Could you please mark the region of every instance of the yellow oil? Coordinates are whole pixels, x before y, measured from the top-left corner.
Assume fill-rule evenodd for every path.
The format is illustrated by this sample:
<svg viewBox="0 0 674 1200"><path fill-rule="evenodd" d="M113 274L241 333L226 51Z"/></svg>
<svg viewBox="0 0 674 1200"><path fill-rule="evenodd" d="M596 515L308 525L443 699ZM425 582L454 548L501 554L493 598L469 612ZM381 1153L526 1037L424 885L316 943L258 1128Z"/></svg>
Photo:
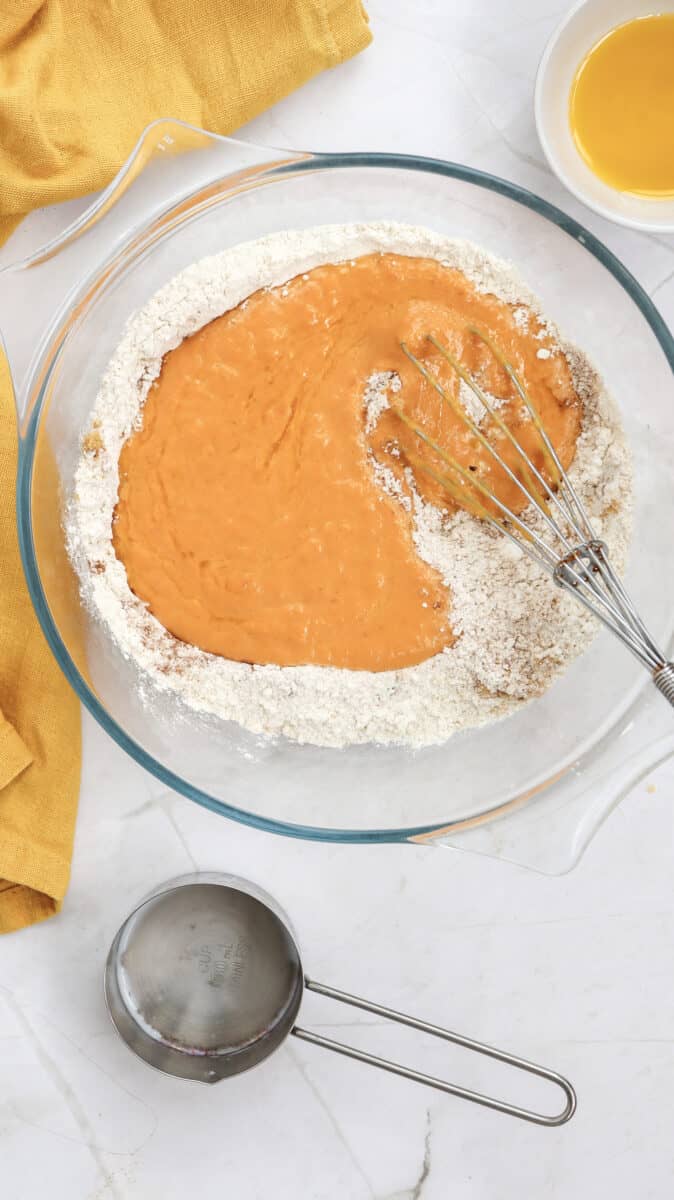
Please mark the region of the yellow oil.
<svg viewBox="0 0 674 1200"><path fill-rule="evenodd" d="M606 183L618 190L653 197L674 196L674 13L638 18L616 27L592 48L578 69L570 93L569 117L572 134L580 153L594 173Z"/></svg>

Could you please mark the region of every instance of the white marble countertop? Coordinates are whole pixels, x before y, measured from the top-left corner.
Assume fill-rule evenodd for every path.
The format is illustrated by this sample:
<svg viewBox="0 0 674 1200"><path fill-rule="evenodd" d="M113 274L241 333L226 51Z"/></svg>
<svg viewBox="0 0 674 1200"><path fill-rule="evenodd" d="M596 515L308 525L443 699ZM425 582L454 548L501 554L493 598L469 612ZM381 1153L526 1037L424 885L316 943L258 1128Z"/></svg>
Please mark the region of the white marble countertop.
<svg viewBox="0 0 674 1200"><path fill-rule="evenodd" d="M59 918L0 941L0 1187L11 1200L180 1200L187 1194L219 1192L237 1200L486 1200L663 1197L671 1194L674 1165L671 1112L674 1083L674 893L672 889L674 761L638 785L601 830L575 871L552 879L495 861L446 849L308 844L279 838L229 823L170 793L126 757L85 714L83 784L71 889ZM258 881L279 899L299 930L307 966L315 977L523 1054L567 1073L577 1087L580 1108L572 1123L558 1130L539 1129L375 1071L293 1040L255 1071L209 1089L159 1075L132 1056L116 1037L105 1012L100 978L109 941L131 905L161 880L196 868L233 871ZM550 0L370 1L375 44L357 59L313 82L243 130L244 138L300 148L397 150L453 158L520 182L578 216L622 258L672 321L674 317L674 241L622 230L581 209L559 186L543 162L532 115L532 78L547 36L568 5ZM471 1086L499 1088L503 1070L310 995L303 1009L303 1023Z"/></svg>

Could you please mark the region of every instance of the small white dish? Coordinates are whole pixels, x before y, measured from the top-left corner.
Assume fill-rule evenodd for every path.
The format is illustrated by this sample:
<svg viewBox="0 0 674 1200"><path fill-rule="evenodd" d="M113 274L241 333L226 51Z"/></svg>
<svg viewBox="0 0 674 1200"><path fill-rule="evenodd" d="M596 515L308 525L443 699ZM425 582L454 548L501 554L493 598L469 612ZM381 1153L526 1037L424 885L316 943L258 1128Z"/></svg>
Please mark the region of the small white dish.
<svg viewBox="0 0 674 1200"><path fill-rule="evenodd" d="M585 163L574 142L568 116L570 90L576 71L587 54L600 39L617 26L638 17L674 12L673 0L582 0L567 15L550 38L540 62L535 85L535 117L539 139L549 164L564 186L584 204L609 220L644 231L674 232L674 197L651 198L620 192L601 181Z"/></svg>

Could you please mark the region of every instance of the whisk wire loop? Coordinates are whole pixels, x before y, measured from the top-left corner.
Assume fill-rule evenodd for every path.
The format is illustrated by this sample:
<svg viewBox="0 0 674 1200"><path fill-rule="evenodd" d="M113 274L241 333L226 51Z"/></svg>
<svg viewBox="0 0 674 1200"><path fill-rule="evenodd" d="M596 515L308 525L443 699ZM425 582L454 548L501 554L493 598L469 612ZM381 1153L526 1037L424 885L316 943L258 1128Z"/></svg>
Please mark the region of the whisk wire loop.
<svg viewBox="0 0 674 1200"><path fill-rule="evenodd" d="M489 349L506 372L525 407L541 439L543 448L549 462L555 466L551 474L554 494L567 507L566 518L581 540L590 541L594 535L589 519L573 485L563 467L556 450L534 405L522 381L512 365L489 335L471 324L467 330L479 338Z"/></svg>
<svg viewBox="0 0 674 1200"><path fill-rule="evenodd" d="M413 364L438 393L443 401L459 418L517 488L527 503L535 505L554 541L559 539L567 552L572 550L573 544L558 525L554 524L549 507L542 499L537 490L530 482L528 486L513 470L489 439L485 436L476 423L463 409L459 401L449 394L440 382L408 348L405 343L401 343L404 352ZM448 350L444 348L432 337L428 337L467 384L493 420L504 431L523 461L530 480L532 476L536 477L543 491L553 499L564 520L570 524L569 516L554 492L550 491L547 484L506 425L498 416L483 390ZM511 510L500 504L492 491L491 498L504 512L508 520L512 520L514 515ZM550 557L555 563L560 556L553 548L546 547ZM582 538L580 530L573 530ZM473 486L477 486L476 482L471 481Z"/></svg>
<svg viewBox="0 0 674 1200"><path fill-rule="evenodd" d="M549 482L495 408L489 396L460 360L432 334L427 335L429 341L472 392L485 412L479 421L472 418L457 396L448 391L439 378L403 341L400 346L408 359L508 478L526 502L522 513L515 513L476 472L471 473L405 412L400 402L391 407L402 423L440 459L448 474L418 456L408 455L408 461L443 487L456 503L502 534L551 575L557 585L574 596L619 639L650 672L659 690L674 707L674 663L668 662L650 634L619 577L610 564L606 545L597 537L581 498L569 477L521 378L495 341L478 327L469 324L466 331L483 342L507 375L540 440L540 450ZM511 466L490 439L496 429L511 444L521 463L519 470ZM479 424L488 418L488 427L483 430Z"/></svg>

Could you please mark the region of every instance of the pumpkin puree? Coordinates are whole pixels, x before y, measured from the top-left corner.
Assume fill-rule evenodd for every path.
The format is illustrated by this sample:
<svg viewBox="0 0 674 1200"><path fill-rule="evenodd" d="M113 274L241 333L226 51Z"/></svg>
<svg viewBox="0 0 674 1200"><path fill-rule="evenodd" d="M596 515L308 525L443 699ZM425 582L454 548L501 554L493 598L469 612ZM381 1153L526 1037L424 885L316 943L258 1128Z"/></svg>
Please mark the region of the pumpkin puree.
<svg viewBox="0 0 674 1200"><path fill-rule="evenodd" d="M583 415L566 360L535 318L488 294L480 294L463 274L434 260L384 253L317 268L277 288L261 290L184 341L167 355L144 406L142 428L127 441L120 456L120 489L113 530L115 552L126 568L130 587L176 638L228 659L285 666L307 664L378 671L415 665L452 644L451 597L439 574L415 552L412 515L375 480L370 454L404 481L405 454L429 455L394 413L385 410L372 433L365 435L364 389L372 372L397 371L403 387L393 398L451 454L492 486L505 502L521 511L524 499L403 354L401 339L456 393L459 380L426 338L431 332L471 369L490 395L502 398L500 414L543 466L536 437L505 374L482 343L464 328L469 321L488 331L521 374L565 467L571 462ZM453 504L435 482L417 470L417 489L449 512ZM514 451L501 437L500 447L512 463Z"/></svg>

